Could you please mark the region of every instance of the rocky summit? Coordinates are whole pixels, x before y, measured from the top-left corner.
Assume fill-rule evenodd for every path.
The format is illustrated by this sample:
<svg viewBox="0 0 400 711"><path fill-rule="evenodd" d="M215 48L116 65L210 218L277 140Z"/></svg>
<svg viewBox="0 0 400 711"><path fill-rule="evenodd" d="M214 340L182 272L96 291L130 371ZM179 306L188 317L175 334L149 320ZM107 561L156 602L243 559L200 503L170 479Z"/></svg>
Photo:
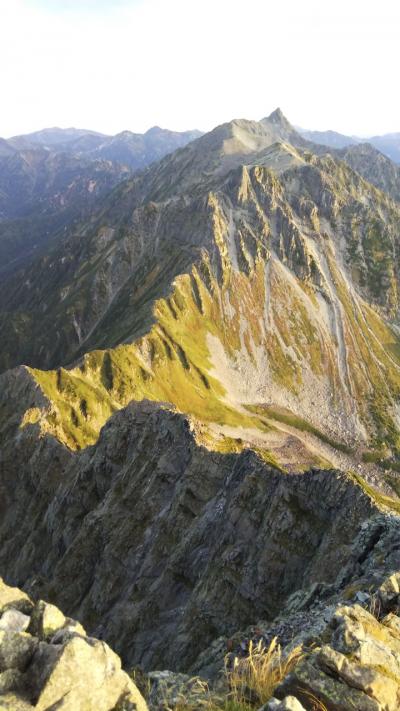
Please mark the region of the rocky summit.
<svg viewBox="0 0 400 711"><path fill-rule="evenodd" d="M168 132L155 127L142 136L125 131L112 138L92 131L52 129L0 142L0 573L0 709L52 711L197 711L397 711L400 707L400 268L400 167L374 145L328 133L328 138L297 131L279 109L259 121L234 119L205 134Z"/></svg>

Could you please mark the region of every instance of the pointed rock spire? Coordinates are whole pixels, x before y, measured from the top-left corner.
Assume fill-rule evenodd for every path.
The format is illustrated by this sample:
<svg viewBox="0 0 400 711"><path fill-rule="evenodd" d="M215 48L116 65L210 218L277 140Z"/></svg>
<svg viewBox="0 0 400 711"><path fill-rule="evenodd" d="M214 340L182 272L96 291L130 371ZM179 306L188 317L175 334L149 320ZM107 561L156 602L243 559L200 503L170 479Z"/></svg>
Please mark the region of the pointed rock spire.
<svg viewBox="0 0 400 711"><path fill-rule="evenodd" d="M268 122L285 128L293 130L293 128L290 123L284 115L281 109L279 107L273 111L267 118Z"/></svg>

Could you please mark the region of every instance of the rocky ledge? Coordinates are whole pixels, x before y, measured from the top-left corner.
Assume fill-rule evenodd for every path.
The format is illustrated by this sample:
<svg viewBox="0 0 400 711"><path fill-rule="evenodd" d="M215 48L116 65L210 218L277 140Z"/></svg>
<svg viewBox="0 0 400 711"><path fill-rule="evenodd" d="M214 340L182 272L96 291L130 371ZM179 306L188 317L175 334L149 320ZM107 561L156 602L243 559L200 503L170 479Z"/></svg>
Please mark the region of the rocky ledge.
<svg viewBox="0 0 400 711"><path fill-rule="evenodd" d="M389 576L369 595L359 592L358 596L364 603L336 604L314 609L314 619L310 616L309 624L301 629L283 650L278 662L282 668L294 649L301 651L295 664L276 686L273 697L264 702L253 687L246 686L240 703L233 703L229 671L209 686L204 678L169 672L153 672L148 675L149 703L153 710L178 709L182 711L193 711L206 708L210 711L226 711L233 708L237 711L310 711L399 711L400 704L400 572Z"/></svg>
<svg viewBox="0 0 400 711"><path fill-rule="evenodd" d="M119 657L103 642L87 636L83 627L77 622L64 616L58 608L43 601L34 604L27 595L18 589L7 586L0 577L0 711L27 711L32 708L41 711L122 711L146 711L147 705L134 683L122 669Z"/></svg>
<svg viewBox="0 0 400 711"><path fill-rule="evenodd" d="M272 711L276 709L324 709L330 711L397 711L400 707L400 618L391 612L381 618L374 615L359 605L337 607L320 637L314 640L314 648L310 647L308 652L277 689L275 693L276 697L283 699L288 695L296 698L301 705L286 706L274 699L267 704L266 711ZM398 593L399 575L394 582ZM375 612L378 615L379 605Z"/></svg>
<svg viewBox="0 0 400 711"><path fill-rule="evenodd" d="M400 572L389 576L370 594L358 591L356 599L364 601L360 605L355 601L315 607L307 626L297 632L281 653L282 666L294 649L302 649L295 664L280 680L274 691L274 696L265 702L254 689L248 688L241 702L233 702L229 668L213 682L202 678L166 671L136 674L139 686L143 688L151 711L227 711L232 708L238 711L372 711L398 711L400 703ZM147 703L129 675L121 669L120 659L104 642L87 636L81 624L65 616L57 607L41 600L35 603L21 590L7 586L0 577L0 711L127 711L147 711Z"/></svg>

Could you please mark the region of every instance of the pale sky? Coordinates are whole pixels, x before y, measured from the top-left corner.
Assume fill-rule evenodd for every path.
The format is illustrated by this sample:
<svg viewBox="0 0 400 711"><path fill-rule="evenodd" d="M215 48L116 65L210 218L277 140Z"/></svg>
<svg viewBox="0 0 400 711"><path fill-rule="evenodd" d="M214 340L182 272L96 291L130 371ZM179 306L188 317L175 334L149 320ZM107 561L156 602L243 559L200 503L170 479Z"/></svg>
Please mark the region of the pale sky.
<svg viewBox="0 0 400 711"><path fill-rule="evenodd" d="M126 129L141 132L154 125L180 130L195 128L207 130L224 121L240 117L259 119L279 106L293 124L320 130L331 128L348 134L369 135L400 130L399 66L400 8L399 0L173 0L0 0L0 136L6 137L51 126L89 128L111 134Z"/></svg>

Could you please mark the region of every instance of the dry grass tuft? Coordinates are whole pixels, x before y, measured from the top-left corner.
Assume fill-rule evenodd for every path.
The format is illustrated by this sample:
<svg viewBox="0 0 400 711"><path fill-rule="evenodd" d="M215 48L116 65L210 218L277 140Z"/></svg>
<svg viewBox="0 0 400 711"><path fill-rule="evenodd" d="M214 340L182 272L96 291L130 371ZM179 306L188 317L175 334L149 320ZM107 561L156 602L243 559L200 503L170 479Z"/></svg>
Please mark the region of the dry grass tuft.
<svg viewBox="0 0 400 711"><path fill-rule="evenodd" d="M380 598L377 594L373 594L370 599L370 602L368 608L368 612L379 621L381 619L382 613L382 607Z"/></svg>
<svg viewBox="0 0 400 711"><path fill-rule="evenodd" d="M169 706L166 698L163 708L169 711L253 711L267 702L274 694L276 688L303 657L302 647L296 647L287 654L283 656L281 647L274 637L269 647L265 647L261 641L256 644L250 642L248 656L243 658L234 658L233 668L228 668L228 657L226 661L225 674L229 693L219 696L215 695L209 688L206 683L196 679L196 694L193 688L187 696L184 691L173 704L173 710ZM325 707L316 707L314 711L325 711Z"/></svg>
<svg viewBox="0 0 400 711"><path fill-rule="evenodd" d="M282 650L275 637L268 648L264 647L261 641L255 645L250 641L248 656L242 659L235 658L233 669L227 672L227 678L231 691L232 698L239 703L256 703L261 705L267 702L273 695L276 688L280 683L293 669L303 656L302 647L296 647L286 655L282 655Z"/></svg>

